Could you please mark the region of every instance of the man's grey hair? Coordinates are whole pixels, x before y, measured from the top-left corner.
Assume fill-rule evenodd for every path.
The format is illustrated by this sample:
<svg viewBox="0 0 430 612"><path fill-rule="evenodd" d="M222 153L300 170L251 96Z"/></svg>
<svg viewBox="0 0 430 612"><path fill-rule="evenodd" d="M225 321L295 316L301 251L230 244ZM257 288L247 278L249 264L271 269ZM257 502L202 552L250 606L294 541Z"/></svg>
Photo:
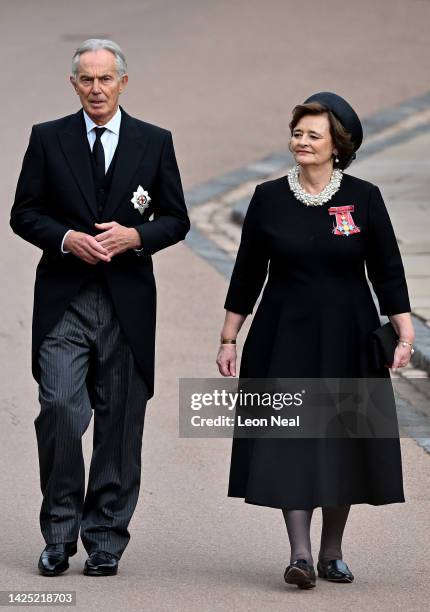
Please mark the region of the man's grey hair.
<svg viewBox="0 0 430 612"><path fill-rule="evenodd" d="M76 80L78 73L79 61L82 54L89 51L95 51L103 49L110 51L115 56L117 67L118 78L122 78L127 72L127 65L125 56L119 45L113 41L108 39L102 39L92 38L84 41L76 50L72 59L72 75Z"/></svg>

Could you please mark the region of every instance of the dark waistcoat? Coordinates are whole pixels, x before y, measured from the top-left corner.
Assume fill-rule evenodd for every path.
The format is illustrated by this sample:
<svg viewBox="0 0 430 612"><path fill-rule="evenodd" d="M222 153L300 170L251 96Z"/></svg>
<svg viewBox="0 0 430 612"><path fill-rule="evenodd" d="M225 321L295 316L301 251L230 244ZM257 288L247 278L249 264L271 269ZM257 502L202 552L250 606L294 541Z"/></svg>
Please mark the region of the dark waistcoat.
<svg viewBox="0 0 430 612"><path fill-rule="evenodd" d="M103 210L109 195L110 190L117 157L118 146L117 146L113 157L106 173L102 179L98 179L94 160L90 146L88 144L88 153L91 159L92 175L95 188L97 204L97 222L101 222ZM105 285L105 278L101 265L95 265L90 278L96 278Z"/></svg>

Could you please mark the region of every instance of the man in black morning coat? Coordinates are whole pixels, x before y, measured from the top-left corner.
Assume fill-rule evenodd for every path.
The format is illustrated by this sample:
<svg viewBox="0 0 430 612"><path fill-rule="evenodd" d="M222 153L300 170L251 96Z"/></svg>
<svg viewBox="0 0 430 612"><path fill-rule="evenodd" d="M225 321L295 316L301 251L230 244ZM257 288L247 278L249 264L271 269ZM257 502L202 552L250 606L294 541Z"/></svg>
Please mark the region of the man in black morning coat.
<svg viewBox="0 0 430 612"><path fill-rule="evenodd" d="M37 268L34 297L32 349L33 374L39 385L40 415L35 419L43 500L40 515L41 530L47 545L39 560L40 573L55 576L67 569L69 556L75 554L79 531L88 556L84 569L86 575L116 575L118 562L129 540L128 525L138 499L142 435L146 402L153 394L156 292L151 255L185 238L190 226L170 132L131 117L118 104L119 96L128 82L126 61L120 47L109 40L89 39L74 54L71 81L83 107L78 113L33 127L19 179L10 222L15 233L44 251ZM88 486L86 493L81 439L94 411L94 439Z"/></svg>

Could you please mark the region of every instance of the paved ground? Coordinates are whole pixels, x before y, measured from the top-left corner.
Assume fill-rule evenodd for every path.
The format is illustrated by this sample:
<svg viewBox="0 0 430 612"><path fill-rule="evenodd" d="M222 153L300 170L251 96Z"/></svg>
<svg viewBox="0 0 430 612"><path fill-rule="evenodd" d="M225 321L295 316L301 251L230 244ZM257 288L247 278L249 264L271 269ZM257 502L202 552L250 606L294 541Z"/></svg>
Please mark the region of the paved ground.
<svg viewBox="0 0 430 612"><path fill-rule="evenodd" d="M406 503L377 507L358 505L352 509L344 541L344 556L358 578L353 585L319 584L313 592L303 593L282 584L282 571L289 558L288 543L280 512L248 505L226 498L230 441L178 439L177 426L177 378L185 376L216 376L214 363L227 279L186 245L179 245L154 257L159 289L159 304L156 396L148 408L144 439L142 494L131 525L132 538L116 578L92 580L80 574L85 556L80 549L67 575L50 582L38 576L35 567L42 543L37 524L40 496L33 420L38 412L36 387L30 376L30 331L34 269L40 253L11 235L7 221L17 174L32 123L75 111L77 104L66 78L72 49L87 35L107 34L120 41L129 56L131 80L122 103L130 113L172 128L186 189L285 147L289 111L295 103L314 91L331 88L350 98L363 117L423 93L429 88L423 77L430 69L428 30L430 4L422 0L348 3L338 0L303 3L281 0L254 1L148 0L55 2L22 0L18 3L6 0L1 4L0 37L3 60L4 96L0 124L3 141L0 166L2 206L0 273L2 279L0 345L1 357L0 436L3 464L1 476L3 521L1 536L0 589L77 590L77 609L166 611L241 610L278 610L299 605L305 610L424 610L429 597L426 566L430 540L428 479L429 457L412 439L402 439ZM312 532L315 554L318 549L320 513L316 511ZM90 451L91 430L85 438L87 459Z"/></svg>

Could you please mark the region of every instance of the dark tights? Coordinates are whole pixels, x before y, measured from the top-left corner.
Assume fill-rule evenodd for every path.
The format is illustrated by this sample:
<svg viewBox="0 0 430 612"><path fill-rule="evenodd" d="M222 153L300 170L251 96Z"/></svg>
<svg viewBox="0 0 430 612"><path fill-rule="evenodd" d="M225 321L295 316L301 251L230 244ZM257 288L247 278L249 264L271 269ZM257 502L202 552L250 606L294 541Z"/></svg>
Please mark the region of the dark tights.
<svg viewBox="0 0 430 612"><path fill-rule="evenodd" d="M318 559L322 561L328 561L334 559L342 559L342 551L341 546L343 534L350 508L349 504L348 506L332 507L322 507L322 518L323 516L320 548ZM314 564L311 549L310 530L313 508L306 510L293 510L283 509L283 513L286 525L291 548L291 552L290 563L300 558L306 559L310 564Z"/></svg>

